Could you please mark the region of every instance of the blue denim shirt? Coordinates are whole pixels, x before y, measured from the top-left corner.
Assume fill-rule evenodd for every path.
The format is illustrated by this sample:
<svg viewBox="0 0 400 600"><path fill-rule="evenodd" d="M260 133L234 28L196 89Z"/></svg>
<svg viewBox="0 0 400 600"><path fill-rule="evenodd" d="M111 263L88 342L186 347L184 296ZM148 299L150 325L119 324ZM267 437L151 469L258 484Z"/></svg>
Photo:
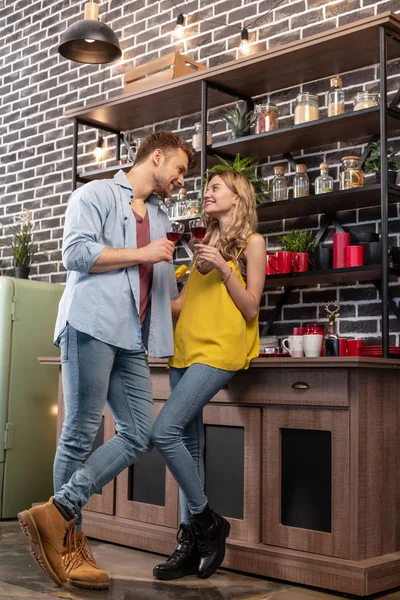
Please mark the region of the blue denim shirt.
<svg viewBox="0 0 400 600"><path fill-rule="evenodd" d="M164 357L173 355L173 333L170 301L178 296L173 264L165 262L154 264L150 309L147 320L148 339L143 340L138 309L140 305L140 291L139 270L137 265L104 273L89 273L90 269L100 256L105 246L113 248L136 248L136 221L131 209L132 189L128 179L123 171L119 171L113 179L91 181L72 193L67 207L62 250L63 263L67 271L67 284L60 302L55 331L55 344L57 345L67 322L76 329L106 343L128 350L141 350L144 342L151 356ZM149 219L151 241L165 236L169 217L159 208L156 196L152 194L146 201Z"/></svg>

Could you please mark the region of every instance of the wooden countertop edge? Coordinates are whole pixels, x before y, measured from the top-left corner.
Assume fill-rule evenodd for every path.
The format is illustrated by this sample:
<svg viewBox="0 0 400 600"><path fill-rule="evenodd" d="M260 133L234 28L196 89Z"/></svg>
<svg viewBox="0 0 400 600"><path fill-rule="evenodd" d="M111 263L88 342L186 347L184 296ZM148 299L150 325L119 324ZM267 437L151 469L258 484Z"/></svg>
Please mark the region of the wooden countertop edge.
<svg viewBox="0 0 400 600"><path fill-rule="evenodd" d="M250 368L288 368L313 367L336 368L340 367L353 368L367 368L400 369L400 359L388 359L368 357L329 357L307 358L292 358L288 357L274 358L262 358L253 359ZM60 365L61 361L60 357L38 357L39 364L48 365ZM149 359L149 366L152 368L167 368L168 359Z"/></svg>

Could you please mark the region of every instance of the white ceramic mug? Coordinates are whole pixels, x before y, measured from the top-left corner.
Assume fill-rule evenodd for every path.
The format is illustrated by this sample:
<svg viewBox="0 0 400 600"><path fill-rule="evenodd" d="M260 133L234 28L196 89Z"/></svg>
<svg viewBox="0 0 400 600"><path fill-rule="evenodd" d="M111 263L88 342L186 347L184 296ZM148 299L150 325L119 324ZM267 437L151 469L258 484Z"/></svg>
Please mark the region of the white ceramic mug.
<svg viewBox="0 0 400 600"><path fill-rule="evenodd" d="M302 336L303 340L303 347L304 353L306 357L320 357L321 351L323 340L323 334L307 334Z"/></svg>
<svg viewBox="0 0 400 600"><path fill-rule="evenodd" d="M292 335L282 340L282 345L285 350L289 353L291 357L304 357L303 346L303 336L296 336Z"/></svg>

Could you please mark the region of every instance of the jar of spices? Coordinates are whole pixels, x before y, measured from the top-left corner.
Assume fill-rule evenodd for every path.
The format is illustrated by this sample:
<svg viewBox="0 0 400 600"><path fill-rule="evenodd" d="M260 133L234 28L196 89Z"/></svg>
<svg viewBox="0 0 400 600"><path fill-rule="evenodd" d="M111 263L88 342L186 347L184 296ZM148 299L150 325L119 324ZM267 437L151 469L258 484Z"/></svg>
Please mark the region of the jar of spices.
<svg viewBox="0 0 400 600"><path fill-rule="evenodd" d="M278 114L278 111L276 106L272 104L259 104L255 106L255 133L257 134L275 130L278 129L278 122L277 118Z"/></svg>
<svg viewBox="0 0 400 600"><path fill-rule="evenodd" d="M202 202L200 197L196 198L193 198L189 200L188 205L188 215L191 217L195 216L200 215L202 207Z"/></svg>
<svg viewBox="0 0 400 600"><path fill-rule="evenodd" d="M198 122L194 124L195 132L192 137L192 145L194 149L194 150L199 151L201 150L201 122ZM207 146L211 145L212 143L212 137L211 124L207 122Z"/></svg>
<svg viewBox="0 0 400 600"><path fill-rule="evenodd" d="M293 179L293 197L298 198L305 197L309 195L309 179L307 173L307 168L305 164L296 164L296 173Z"/></svg>
<svg viewBox="0 0 400 600"><path fill-rule="evenodd" d="M373 92L360 92L356 94L356 95L353 101L354 106L353 110L356 111L374 107L379 105L379 93Z"/></svg>
<svg viewBox="0 0 400 600"><path fill-rule="evenodd" d="M338 77L330 79L330 84L331 88L328 97L328 117L344 114L345 110L345 97L344 93L342 89L342 79Z"/></svg>
<svg viewBox="0 0 400 600"><path fill-rule="evenodd" d="M295 125L312 121L319 119L319 111L318 96L307 93L300 93L296 99L296 105L295 110L294 121Z"/></svg>
<svg viewBox="0 0 400 600"><path fill-rule="evenodd" d="M361 167L361 161L360 157L356 156L346 156L341 159L340 186L340 190L345 190L362 187L364 186L364 174Z"/></svg>

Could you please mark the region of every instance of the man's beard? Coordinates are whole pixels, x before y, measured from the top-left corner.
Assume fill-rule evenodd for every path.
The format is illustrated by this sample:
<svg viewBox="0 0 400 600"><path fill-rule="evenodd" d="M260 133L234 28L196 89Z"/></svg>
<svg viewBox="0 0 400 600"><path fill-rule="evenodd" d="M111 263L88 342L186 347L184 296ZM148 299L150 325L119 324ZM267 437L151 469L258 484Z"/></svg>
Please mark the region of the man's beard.
<svg viewBox="0 0 400 600"><path fill-rule="evenodd" d="M160 177L154 176L154 192L163 198L168 198L171 196L170 183L168 183L165 179Z"/></svg>

